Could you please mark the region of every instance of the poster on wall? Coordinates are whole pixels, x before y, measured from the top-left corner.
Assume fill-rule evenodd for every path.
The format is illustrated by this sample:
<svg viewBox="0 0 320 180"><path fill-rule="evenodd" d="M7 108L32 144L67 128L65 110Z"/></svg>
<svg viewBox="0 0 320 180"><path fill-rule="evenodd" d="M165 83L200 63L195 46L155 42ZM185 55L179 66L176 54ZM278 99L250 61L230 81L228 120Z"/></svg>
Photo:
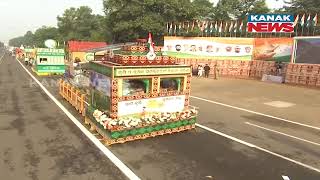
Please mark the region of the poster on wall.
<svg viewBox="0 0 320 180"><path fill-rule="evenodd" d="M295 41L295 57L293 58L295 63L317 64L320 64L320 37L315 37L317 38L296 38Z"/></svg>
<svg viewBox="0 0 320 180"><path fill-rule="evenodd" d="M170 56L181 58L193 58L197 59L204 58L202 59L223 60L252 60L254 38L235 38L213 37L170 37L166 36L164 39L164 51Z"/></svg>
<svg viewBox="0 0 320 180"><path fill-rule="evenodd" d="M254 43L254 51L253 60L274 61L286 62L290 62L291 61L291 57L293 44L293 38L255 38Z"/></svg>
<svg viewBox="0 0 320 180"><path fill-rule="evenodd" d="M92 87L101 92L105 95L110 97L111 87L111 78L108 77L99 73L93 72L91 72L90 83Z"/></svg>
<svg viewBox="0 0 320 180"><path fill-rule="evenodd" d="M185 99L185 95L179 95L181 96L176 96L162 97L146 99L127 101L123 101L118 103L118 116L136 115L141 113L144 111L147 113L168 112L175 112L182 111L184 108Z"/></svg>

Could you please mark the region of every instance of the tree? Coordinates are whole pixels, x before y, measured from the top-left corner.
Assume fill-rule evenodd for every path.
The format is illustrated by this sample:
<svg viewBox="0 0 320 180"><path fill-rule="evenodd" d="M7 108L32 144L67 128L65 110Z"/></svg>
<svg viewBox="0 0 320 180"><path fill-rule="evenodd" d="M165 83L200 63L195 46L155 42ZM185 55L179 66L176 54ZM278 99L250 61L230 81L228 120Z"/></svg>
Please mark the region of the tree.
<svg viewBox="0 0 320 180"><path fill-rule="evenodd" d="M9 40L9 46L20 47L23 43L24 45L24 36L19 36L21 37L17 37Z"/></svg>
<svg viewBox="0 0 320 180"><path fill-rule="evenodd" d="M288 0L287 2L286 0L285 11L296 14L310 13L311 14L319 14L320 12L320 1L318 0Z"/></svg>
<svg viewBox="0 0 320 180"><path fill-rule="evenodd" d="M220 0L217 5L216 10L215 17L220 20L241 19L245 19L248 14L250 13L261 14L270 12L270 10L267 6L265 0Z"/></svg>
<svg viewBox="0 0 320 180"><path fill-rule="evenodd" d="M51 27L43 26L35 31L33 40L33 44L37 47L44 47L44 44L45 40L50 39L57 40L55 41L61 42L61 38L57 28L53 27Z"/></svg>
<svg viewBox="0 0 320 180"><path fill-rule="evenodd" d="M29 31L23 36L17 37L10 40L9 41L9 45L11 46L20 47L22 45L26 47L33 47L34 45L34 34L30 31Z"/></svg>
<svg viewBox="0 0 320 180"><path fill-rule="evenodd" d="M100 19L102 22L103 18L103 17L95 15L92 13L92 9L86 6L82 6L78 8L73 8L66 9L63 15L57 17L58 22L58 26L59 32L63 38L64 41L73 40L92 40L92 35L95 36L94 39L98 38L97 32L100 32L96 30L101 30L101 24Z"/></svg>
<svg viewBox="0 0 320 180"><path fill-rule="evenodd" d="M200 19L207 19L213 16L215 10L212 3L208 0L194 0L193 2L192 0L193 9L195 12L195 18Z"/></svg>
<svg viewBox="0 0 320 180"><path fill-rule="evenodd" d="M166 30L166 22L180 22L194 19L195 12L193 9L192 3L188 0L130 0L132 1L124 0L104 0L104 7L106 15L107 21L107 26L109 27L113 37L114 42L123 42L130 41L134 40L138 38L145 38L148 32L153 32L156 42L160 42L160 39L164 34Z"/></svg>

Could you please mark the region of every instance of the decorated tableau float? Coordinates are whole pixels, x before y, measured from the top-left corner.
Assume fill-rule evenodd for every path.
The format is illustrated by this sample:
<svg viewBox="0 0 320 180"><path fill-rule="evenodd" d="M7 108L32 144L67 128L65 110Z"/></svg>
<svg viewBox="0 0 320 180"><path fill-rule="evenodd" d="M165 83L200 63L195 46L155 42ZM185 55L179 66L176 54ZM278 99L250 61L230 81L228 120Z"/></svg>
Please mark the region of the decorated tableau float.
<svg viewBox="0 0 320 180"><path fill-rule="evenodd" d="M147 48L145 45L125 46L120 50L110 55L107 61L92 61L89 65L91 71L89 103L85 115L85 123L90 125L92 130L96 131L103 136L104 142L108 145L152 137L179 132L195 128L197 114L197 110L189 105L190 92L191 70L191 66L176 64L175 59L161 55L161 47L154 47L150 33Z"/></svg>
<svg viewBox="0 0 320 180"><path fill-rule="evenodd" d="M48 48L37 48L34 53L35 55L35 61L34 61L32 70L38 75L40 76L45 75L60 74L64 74L65 72L65 54L64 49Z"/></svg>

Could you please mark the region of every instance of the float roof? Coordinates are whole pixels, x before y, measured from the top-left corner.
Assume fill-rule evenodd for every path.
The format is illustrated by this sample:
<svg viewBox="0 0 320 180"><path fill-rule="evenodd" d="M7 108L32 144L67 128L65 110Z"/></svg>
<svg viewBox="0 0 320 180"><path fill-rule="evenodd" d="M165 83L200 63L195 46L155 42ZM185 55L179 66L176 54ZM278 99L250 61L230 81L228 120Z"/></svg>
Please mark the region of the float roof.
<svg viewBox="0 0 320 180"><path fill-rule="evenodd" d="M97 42L81 41L68 41L68 47L70 52L85 52L90 49L97 48L99 48L107 46L107 43L105 42Z"/></svg>

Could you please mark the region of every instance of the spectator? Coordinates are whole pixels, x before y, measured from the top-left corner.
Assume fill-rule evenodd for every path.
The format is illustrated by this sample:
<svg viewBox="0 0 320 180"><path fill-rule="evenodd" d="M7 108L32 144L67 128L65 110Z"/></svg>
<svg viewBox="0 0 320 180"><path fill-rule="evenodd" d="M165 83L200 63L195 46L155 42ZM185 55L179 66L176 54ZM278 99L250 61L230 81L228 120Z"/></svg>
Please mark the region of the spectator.
<svg viewBox="0 0 320 180"><path fill-rule="evenodd" d="M209 78L210 68L210 67L207 63L204 68L205 73L205 77L208 78Z"/></svg>
<svg viewBox="0 0 320 180"><path fill-rule="evenodd" d="M202 65L199 65L198 68L198 77L202 77L203 75L204 67L203 69Z"/></svg>
<svg viewBox="0 0 320 180"><path fill-rule="evenodd" d="M217 62L214 66L214 79L217 80L218 78L219 70Z"/></svg>

